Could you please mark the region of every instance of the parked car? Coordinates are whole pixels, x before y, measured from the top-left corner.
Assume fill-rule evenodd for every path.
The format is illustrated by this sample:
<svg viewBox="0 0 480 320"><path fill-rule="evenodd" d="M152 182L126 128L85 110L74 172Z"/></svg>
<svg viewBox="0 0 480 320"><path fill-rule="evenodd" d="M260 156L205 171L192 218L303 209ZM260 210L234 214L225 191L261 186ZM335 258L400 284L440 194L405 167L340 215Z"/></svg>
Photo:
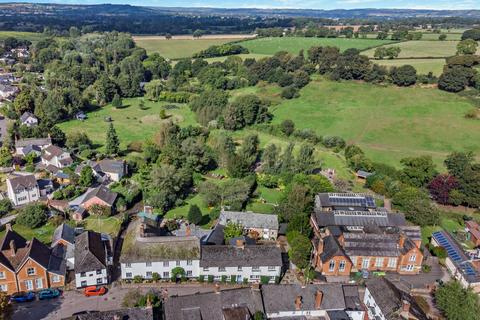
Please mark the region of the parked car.
<svg viewBox="0 0 480 320"><path fill-rule="evenodd" d="M36 295L35 294L34 292L20 292L13 294L10 299L10 301L15 302L21 303L24 302L29 302L35 300Z"/></svg>
<svg viewBox="0 0 480 320"><path fill-rule="evenodd" d="M101 286L89 286L84 289L84 295L88 297L91 296L100 296L105 294L106 292L106 288Z"/></svg>
<svg viewBox="0 0 480 320"><path fill-rule="evenodd" d="M57 289L46 289L39 292L38 295L39 300L43 300L56 298L60 296L61 292Z"/></svg>

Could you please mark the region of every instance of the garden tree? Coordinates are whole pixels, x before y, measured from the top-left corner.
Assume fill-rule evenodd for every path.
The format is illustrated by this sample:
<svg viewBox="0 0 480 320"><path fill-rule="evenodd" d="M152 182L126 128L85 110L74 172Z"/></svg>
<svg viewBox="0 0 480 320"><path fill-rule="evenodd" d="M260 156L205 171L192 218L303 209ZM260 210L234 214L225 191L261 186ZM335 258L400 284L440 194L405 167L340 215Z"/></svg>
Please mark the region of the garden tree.
<svg viewBox="0 0 480 320"><path fill-rule="evenodd" d="M11 302L10 304L10 299L6 292L0 292L0 320L7 320L11 319L11 316L13 312L13 308Z"/></svg>
<svg viewBox="0 0 480 320"><path fill-rule="evenodd" d="M445 91L452 92L459 92L465 89L465 88L470 82L475 73L472 69L467 67L461 66L452 66L454 67L445 68L444 71L439 78L438 83L438 88Z"/></svg>
<svg viewBox="0 0 480 320"><path fill-rule="evenodd" d="M123 97L133 97L142 95L142 90L140 84L144 79L145 70L143 66L142 62L138 57L129 56L120 61L120 72L117 78L116 82L121 92Z"/></svg>
<svg viewBox="0 0 480 320"><path fill-rule="evenodd" d="M272 175L280 173L279 172L280 167L279 158L280 152L281 150L274 144L268 144L263 151L261 159L262 163L261 170L263 173Z"/></svg>
<svg viewBox="0 0 480 320"><path fill-rule="evenodd" d="M480 312L480 303L478 295L470 288L464 288L459 281L451 281L441 286L436 290L435 295L436 303L438 307L443 313L447 320L473 320L478 319L478 315Z"/></svg>
<svg viewBox="0 0 480 320"><path fill-rule="evenodd" d="M319 194L317 193L333 192L334 189L330 181L325 177L321 175L309 174L304 174L297 174L292 178L292 183L301 185L307 188L309 193L313 199L314 195ZM305 206L305 210L309 210L309 206Z"/></svg>
<svg viewBox="0 0 480 320"><path fill-rule="evenodd" d="M457 189L459 186L457 179L453 176L448 174L439 174L429 183L428 188L431 194L436 201L444 205L450 203L449 197L452 190Z"/></svg>
<svg viewBox="0 0 480 320"><path fill-rule="evenodd" d="M417 157L409 157L401 159L400 162L403 166L403 168L399 176L401 181L409 185L421 188L426 186L437 174L437 172L431 156L421 156Z"/></svg>
<svg viewBox="0 0 480 320"><path fill-rule="evenodd" d="M225 90L227 87L227 83L228 81L226 77L225 70L214 65L210 65L202 69L199 73L197 77L203 87L213 89L218 89Z"/></svg>
<svg viewBox="0 0 480 320"><path fill-rule="evenodd" d="M302 70L298 70L294 72L293 77L293 86L296 88L300 89L307 85L310 81L310 77L308 73Z"/></svg>
<svg viewBox="0 0 480 320"><path fill-rule="evenodd" d="M304 269L308 267L311 253L312 246L309 238L303 235L297 231L292 231L287 234L287 237L290 248L288 255L291 262L300 269Z"/></svg>
<svg viewBox="0 0 480 320"><path fill-rule="evenodd" d="M13 208L10 199L6 198L5 198L1 200L0 201L0 216L2 216L10 212L12 209Z"/></svg>
<svg viewBox="0 0 480 320"><path fill-rule="evenodd" d="M450 174L458 178L462 178L464 175L466 170L472 165L475 160L475 156L473 152L455 152L449 155L448 155L446 159L444 160L444 164Z"/></svg>
<svg viewBox="0 0 480 320"><path fill-rule="evenodd" d="M252 191L252 183L246 179L229 179L220 185L209 181L205 181L200 184L198 189L203 201L206 206L228 206L232 208L242 209L243 205L247 202Z"/></svg>
<svg viewBox="0 0 480 320"><path fill-rule="evenodd" d="M231 136L221 134L223 135L218 135L214 137L213 148L215 152L217 159L216 159L218 166L222 168L226 168L228 164L228 159L233 156L234 156L236 147L234 142Z"/></svg>
<svg viewBox="0 0 480 320"><path fill-rule="evenodd" d="M401 48L397 46L392 46L394 47L390 47L386 48L386 54L385 54L388 58L389 59L394 59L398 57L401 51Z"/></svg>
<svg viewBox="0 0 480 320"><path fill-rule="evenodd" d="M227 168L229 173L232 177L239 178L245 177L251 173L254 165L257 161L259 153L259 140L257 135L253 134L246 136L238 153L232 156L228 161Z"/></svg>
<svg viewBox="0 0 480 320"><path fill-rule="evenodd" d="M146 71L147 79L167 79L168 76L171 70L171 66L169 62L164 58L157 53L153 53L147 57L148 58L143 61L143 65Z"/></svg>
<svg viewBox="0 0 480 320"><path fill-rule="evenodd" d="M438 40L443 41L445 41L447 39L447 35L443 33L439 35Z"/></svg>
<svg viewBox="0 0 480 320"><path fill-rule="evenodd" d="M288 223L287 230L287 232L296 231L308 237L310 237L312 230L310 223L310 214L304 212L300 212L292 217Z"/></svg>
<svg viewBox="0 0 480 320"><path fill-rule="evenodd" d="M454 153L448 156L445 162L445 164L450 174L451 174L457 178L459 185L458 190L462 192L463 196L461 198L457 196L456 199L462 199L462 202L469 206L476 207L480 207L480 164L474 162L474 157L473 153L470 152L466 153Z"/></svg>
<svg viewBox="0 0 480 320"><path fill-rule="evenodd" d="M409 86L415 84L417 80L417 72L415 68L413 66L409 65L404 65L400 67L392 67L391 71L390 72L390 77L393 83L399 86Z"/></svg>
<svg viewBox="0 0 480 320"><path fill-rule="evenodd" d="M81 186L88 187L92 185L94 181L94 176L92 168L90 166L86 165L81 170L80 174L79 183Z"/></svg>
<svg viewBox="0 0 480 320"><path fill-rule="evenodd" d="M4 147L0 147L0 167L11 167L13 158L10 151L7 147L3 146Z"/></svg>
<svg viewBox="0 0 480 320"><path fill-rule="evenodd" d="M362 150L358 146L354 145L348 145L345 149L344 153L349 167L356 171L359 170L364 170L368 172L373 171L373 164L370 159L367 158Z"/></svg>
<svg viewBox="0 0 480 320"><path fill-rule="evenodd" d="M465 203L465 198L464 194L460 191L456 189L454 189L450 191L448 198L449 198L449 202L453 205L458 206L464 203Z"/></svg>
<svg viewBox="0 0 480 320"><path fill-rule="evenodd" d="M240 223L229 222L225 225L224 230L224 239L226 244L228 244L231 239L238 237L243 235L243 227Z"/></svg>
<svg viewBox="0 0 480 320"><path fill-rule="evenodd" d="M121 99L120 95L116 93L113 98L112 101L112 105L116 108L121 108L123 105L122 99Z"/></svg>
<svg viewBox="0 0 480 320"><path fill-rule="evenodd" d="M188 221L196 225L200 224L201 221L203 216L201 211L199 207L197 205L193 204L194 205L190 205L188 213Z"/></svg>
<svg viewBox="0 0 480 320"><path fill-rule="evenodd" d="M107 217L111 215L112 213L111 209L109 206L97 204L94 204L88 208L90 214L98 216Z"/></svg>
<svg viewBox="0 0 480 320"><path fill-rule="evenodd" d="M185 270L181 267L176 267L172 269L171 274L171 280L173 281L180 280L184 280L186 276L186 274Z"/></svg>
<svg viewBox="0 0 480 320"><path fill-rule="evenodd" d="M466 39L459 42L458 41L457 48L457 55L462 55L475 54L477 50L478 45L477 41L476 41L472 39Z"/></svg>
<svg viewBox="0 0 480 320"><path fill-rule="evenodd" d="M257 123L267 122L271 120L272 116L268 111L268 109L260 99L254 95L244 95L236 98L224 112L223 116L224 118L224 128L230 130L236 130Z"/></svg>
<svg viewBox="0 0 480 320"><path fill-rule="evenodd" d="M90 89L93 94L94 98L99 105L102 106L108 103L112 100L114 96L117 92L117 88L115 83L106 75L102 74L93 84Z"/></svg>
<svg viewBox="0 0 480 320"><path fill-rule="evenodd" d="M89 138L85 132L78 131L75 131L68 133L66 137L66 145L68 149L87 149L91 148L92 144L92 142Z"/></svg>
<svg viewBox="0 0 480 320"><path fill-rule="evenodd" d="M406 219L407 219L415 224L422 226L439 224L439 214L437 209L433 206L427 193L420 189L413 187L404 187L393 196L392 203L400 208L405 214Z"/></svg>
<svg viewBox="0 0 480 320"><path fill-rule="evenodd" d="M193 184L192 173L190 170L183 168L177 168L174 166L166 164L159 165L155 165L149 174L148 180L144 181L144 196L147 203L160 209L165 212L174 207L178 199L183 199L188 195Z"/></svg>
<svg viewBox="0 0 480 320"><path fill-rule="evenodd" d="M33 203L29 204L22 208L16 219L17 223L33 229L39 227L43 225L47 222L48 217L47 212L47 208L44 204Z"/></svg>
<svg viewBox="0 0 480 320"><path fill-rule="evenodd" d="M285 88L284 88L281 93L281 97L285 99L291 99L299 97L299 90L293 86L289 86Z"/></svg>
<svg viewBox="0 0 480 320"><path fill-rule="evenodd" d="M384 40L388 38L388 36L389 36L387 32L381 31L377 33L377 39L382 40Z"/></svg>
<svg viewBox="0 0 480 320"><path fill-rule="evenodd" d="M293 121L289 119L285 119L287 120L283 120L280 125L280 129L284 135L289 136L295 131L295 125Z"/></svg>
<svg viewBox="0 0 480 320"><path fill-rule="evenodd" d="M210 121L215 120L222 114L228 102L228 93L220 90L206 90L199 95L193 98L190 104L190 107L193 112L195 112L197 119L202 125L207 126Z"/></svg>
<svg viewBox="0 0 480 320"><path fill-rule="evenodd" d="M202 70L207 66L208 66L208 62L201 58L197 58L199 59L195 59L191 64L191 72L193 76L197 76L200 72Z"/></svg>
<svg viewBox="0 0 480 320"><path fill-rule="evenodd" d="M299 152L295 160L295 166L294 173L311 173L315 169L319 167L319 163L315 159L314 153L315 149L312 144L306 143L300 147Z"/></svg>
<svg viewBox="0 0 480 320"><path fill-rule="evenodd" d="M106 138L105 151L108 155L114 155L118 154L120 150L119 147L119 140L115 129L112 123L110 123L108 129Z"/></svg>
<svg viewBox="0 0 480 320"><path fill-rule="evenodd" d="M293 84L293 76L289 73L283 73L279 80L278 81L279 86L284 87L285 87L289 86Z"/></svg>
<svg viewBox="0 0 480 320"><path fill-rule="evenodd" d="M463 32L461 40L471 39L476 41L480 41L480 28L472 28L474 29L470 29Z"/></svg>
<svg viewBox="0 0 480 320"><path fill-rule="evenodd" d="M155 79L145 84L145 97L150 100L155 101L159 101L162 93L165 89L165 86L161 79Z"/></svg>
<svg viewBox="0 0 480 320"><path fill-rule="evenodd" d="M386 67L375 64L374 64L370 70L366 73L364 80L367 82L376 83L380 83L384 82L388 74L388 71Z"/></svg>
<svg viewBox="0 0 480 320"><path fill-rule="evenodd" d="M32 87L21 91L15 98L13 103L13 107L18 116L26 112L31 112L34 110L35 104L35 95L39 93L36 93Z"/></svg>
<svg viewBox="0 0 480 320"><path fill-rule="evenodd" d="M282 220L287 222L291 220L293 217L299 213L306 212L311 208L313 203L313 199L312 194L311 196L307 187L297 183L293 183L289 185L284 191L281 199L279 205L275 208L275 212L279 215Z"/></svg>

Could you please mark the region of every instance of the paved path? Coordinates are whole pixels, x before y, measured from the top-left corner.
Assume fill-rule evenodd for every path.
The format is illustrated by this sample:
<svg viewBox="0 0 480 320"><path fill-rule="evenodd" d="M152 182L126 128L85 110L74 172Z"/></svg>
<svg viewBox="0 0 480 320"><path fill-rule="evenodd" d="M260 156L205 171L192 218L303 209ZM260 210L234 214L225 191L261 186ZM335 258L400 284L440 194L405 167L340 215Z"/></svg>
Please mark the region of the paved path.
<svg viewBox="0 0 480 320"><path fill-rule="evenodd" d="M0 219L0 226L2 226L10 222L16 218L17 216L17 214L13 214L15 215L11 215Z"/></svg>
<svg viewBox="0 0 480 320"><path fill-rule="evenodd" d="M56 299L30 302L30 303L15 304L12 320L31 320L35 319L56 320L72 316L72 314L84 311L107 311L122 308L122 302L125 294L134 289L123 288L120 286L110 288L106 295L99 297L85 297L80 290L68 291L64 292L62 297ZM189 285L181 285L167 284L168 295L180 295L193 294L199 292L209 292L213 291L213 286L209 285L199 285L195 284ZM160 292L164 288L160 283L153 288L140 287L138 288L143 294L153 289Z"/></svg>

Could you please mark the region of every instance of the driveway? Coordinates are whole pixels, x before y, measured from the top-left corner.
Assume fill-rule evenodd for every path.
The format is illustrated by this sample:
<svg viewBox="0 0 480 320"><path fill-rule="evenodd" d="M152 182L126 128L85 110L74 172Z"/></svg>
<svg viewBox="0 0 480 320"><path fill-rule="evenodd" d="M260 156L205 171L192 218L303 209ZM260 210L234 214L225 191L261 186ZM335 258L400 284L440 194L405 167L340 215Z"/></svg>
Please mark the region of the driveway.
<svg viewBox="0 0 480 320"><path fill-rule="evenodd" d="M114 310L122 308L122 302L126 293L133 289L122 288L121 286L115 286L108 290L107 294L100 297L85 297L80 290L65 291L61 297L56 299L30 302L30 303L15 304L12 320L42 319L49 320L58 320L63 318L70 317L74 313L85 311L105 311ZM159 291L166 287L169 295L182 295L193 294L199 292L209 292L213 291L213 286L205 284L203 285L184 285L167 284L165 287L160 284L153 288L139 286L139 289L143 294L153 289Z"/></svg>

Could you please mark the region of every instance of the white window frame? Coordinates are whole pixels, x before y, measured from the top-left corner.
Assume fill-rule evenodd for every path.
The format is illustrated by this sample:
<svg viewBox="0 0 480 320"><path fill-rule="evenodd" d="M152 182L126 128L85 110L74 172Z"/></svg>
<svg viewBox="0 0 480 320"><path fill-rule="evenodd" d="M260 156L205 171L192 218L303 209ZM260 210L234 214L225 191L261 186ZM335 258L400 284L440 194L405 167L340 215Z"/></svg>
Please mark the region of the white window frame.
<svg viewBox="0 0 480 320"><path fill-rule="evenodd" d="M415 254L410 255L409 260L411 262L415 262L417 257L418 256L414 253Z"/></svg>
<svg viewBox="0 0 480 320"><path fill-rule="evenodd" d="M345 271L346 266L346 262L345 260L341 260L339 264L339 271L341 272Z"/></svg>
<svg viewBox="0 0 480 320"><path fill-rule="evenodd" d="M370 265L370 258L363 258L362 261L362 269L368 269Z"/></svg>
<svg viewBox="0 0 480 320"><path fill-rule="evenodd" d="M5 272L4 271L0 271L0 279L5 279L6 277Z"/></svg>
<svg viewBox="0 0 480 320"><path fill-rule="evenodd" d="M60 276L58 275L53 275L52 280L53 283L57 283L61 281Z"/></svg>
<svg viewBox="0 0 480 320"><path fill-rule="evenodd" d="M388 268L396 268L397 266L397 258L389 258L388 263Z"/></svg>
<svg viewBox="0 0 480 320"><path fill-rule="evenodd" d="M5 292L9 291L8 290L8 285L6 284L0 284L0 291Z"/></svg>
<svg viewBox="0 0 480 320"><path fill-rule="evenodd" d="M164 261L163 263L163 267L169 267L169 261Z"/></svg>
<svg viewBox="0 0 480 320"><path fill-rule="evenodd" d="M168 278L166 279L170 278L170 272L166 271L165 272L164 271L162 275L163 277L164 278Z"/></svg>
<svg viewBox="0 0 480 320"><path fill-rule="evenodd" d="M36 280L35 278L35 283L36 289L42 289L44 288L43 283L43 279L41 278L37 278Z"/></svg>
<svg viewBox="0 0 480 320"><path fill-rule="evenodd" d="M335 270L336 264L335 260L331 259L333 260L330 260L329 265L329 272L333 272Z"/></svg>
<svg viewBox="0 0 480 320"><path fill-rule="evenodd" d="M27 268L27 275L30 276L35 275L36 273L36 271L34 267L31 267Z"/></svg>
<svg viewBox="0 0 480 320"><path fill-rule="evenodd" d="M377 257L375 263L375 267L379 267L377 268L383 267L384 262L384 258L382 257Z"/></svg>
<svg viewBox="0 0 480 320"><path fill-rule="evenodd" d="M132 272L127 272L126 274L126 278L131 279L129 278L133 278L133 276Z"/></svg>
<svg viewBox="0 0 480 320"><path fill-rule="evenodd" d="M33 281L31 280L25 280L25 284L26 290L33 290L34 288Z"/></svg>
<svg viewBox="0 0 480 320"><path fill-rule="evenodd" d="M146 267L152 267L152 262L147 262L145 263Z"/></svg>

